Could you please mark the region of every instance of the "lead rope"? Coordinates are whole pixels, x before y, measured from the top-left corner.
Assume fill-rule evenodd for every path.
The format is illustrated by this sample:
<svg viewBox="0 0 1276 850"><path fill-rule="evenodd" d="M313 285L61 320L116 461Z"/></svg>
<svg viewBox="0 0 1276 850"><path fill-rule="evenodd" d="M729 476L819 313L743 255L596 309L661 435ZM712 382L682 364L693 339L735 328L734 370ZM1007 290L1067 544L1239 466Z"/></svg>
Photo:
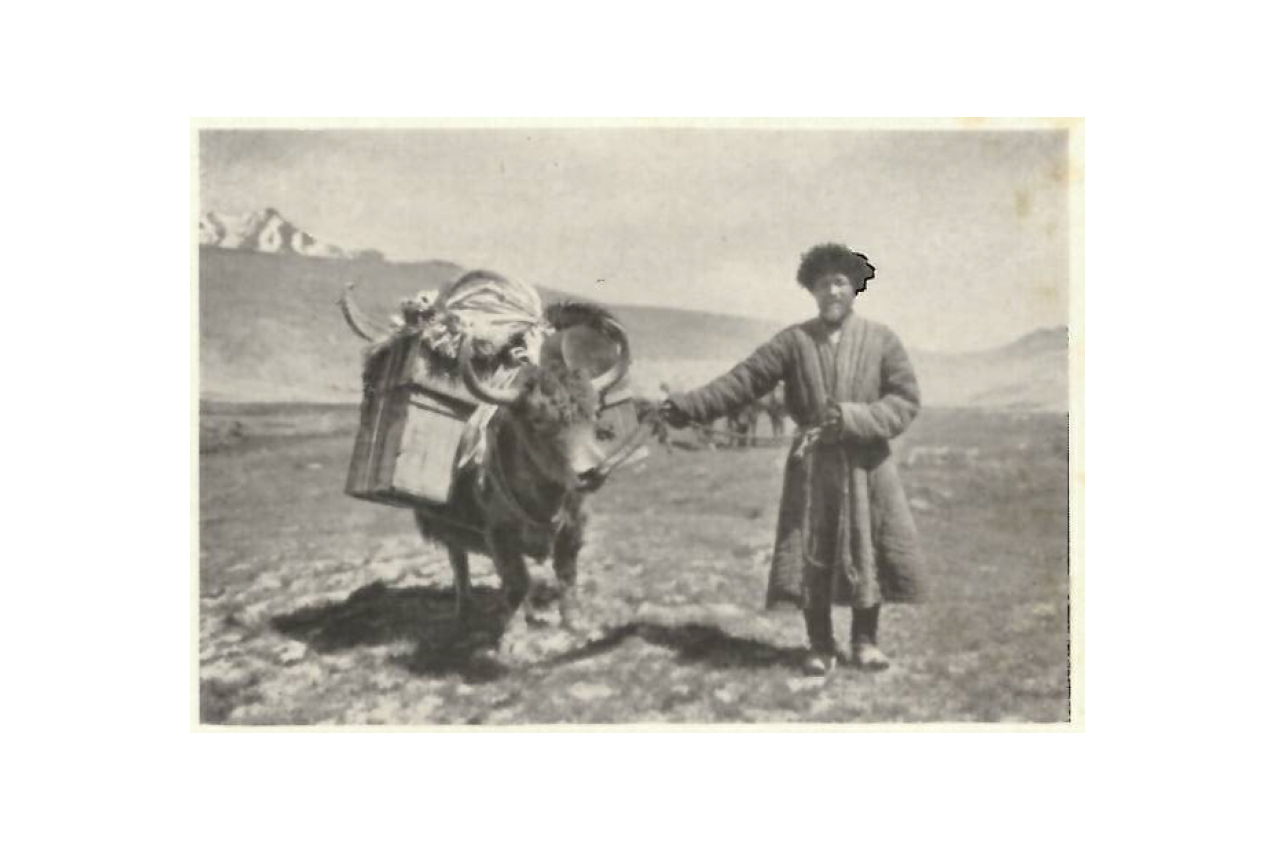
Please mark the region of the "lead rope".
<svg viewBox="0 0 1276 850"><path fill-rule="evenodd" d="M822 429L817 425L804 430L793 454L804 463L804 494L805 498L801 533L803 557L817 569L832 569L834 565L820 561L813 551L811 528L815 470L814 457L811 452L819 437ZM833 345L832 376L824 369L825 364L817 346L816 352L816 366L827 399L833 399L836 388L837 358L838 345ZM833 561L838 561L838 553L845 548L844 532L849 535L849 527L844 528L844 512L839 504L835 531L836 539ZM846 482L850 480L850 465L845 453L840 446L836 446L836 462L839 467L840 480Z"/></svg>
<svg viewBox="0 0 1276 850"><path fill-rule="evenodd" d="M654 432L653 424L655 417L660 414L654 409L638 417L638 425L625 438L597 467L596 476L600 487L607 477L650 439Z"/></svg>
<svg viewBox="0 0 1276 850"><path fill-rule="evenodd" d="M790 458L803 463L804 489L804 506L801 531L803 555L806 560L818 569L832 568L832 564L825 563L817 558L812 546L811 521L813 502L815 470L814 456L811 450L817 442L821 431L818 426L803 430ZM836 453L836 462L841 468L844 481L850 475L849 464L844 452L839 449ZM843 529L842 512L839 508L836 532L838 539L838 548L841 549Z"/></svg>

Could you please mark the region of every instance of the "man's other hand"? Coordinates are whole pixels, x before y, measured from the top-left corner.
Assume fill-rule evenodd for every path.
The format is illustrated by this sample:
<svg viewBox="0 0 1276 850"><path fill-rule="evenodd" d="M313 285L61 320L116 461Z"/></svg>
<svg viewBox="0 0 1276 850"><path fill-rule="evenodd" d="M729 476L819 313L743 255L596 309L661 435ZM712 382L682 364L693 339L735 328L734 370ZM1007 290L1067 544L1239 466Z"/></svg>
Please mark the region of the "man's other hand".
<svg viewBox="0 0 1276 850"><path fill-rule="evenodd" d="M667 399L659 404L659 413L661 418L672 427L680 429L687 427L690 423L690 418L685 412L680 410L671 400Z"/></svg>
<svg viewBox="0 0 1276 850"><path fill-rule="evenodd" d="M841 435L843 424L842 414L839 405L835 402L829 401L821 420L821 429L822 435L826 438L835 438Z"/></svg>

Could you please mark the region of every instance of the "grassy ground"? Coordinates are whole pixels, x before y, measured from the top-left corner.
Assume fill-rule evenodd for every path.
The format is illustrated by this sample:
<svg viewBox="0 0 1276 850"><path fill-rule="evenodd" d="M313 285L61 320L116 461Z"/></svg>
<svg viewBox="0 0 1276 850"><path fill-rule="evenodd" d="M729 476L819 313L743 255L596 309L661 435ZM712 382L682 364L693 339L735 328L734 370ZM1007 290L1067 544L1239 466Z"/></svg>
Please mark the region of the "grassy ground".
<svg viewBox="0 0 1276 850"><path fill-rule="evenodd" d="M933 574L933 600L922 606L888 606L883 612L882 643L896 665L877 675L842 668L827 681L803 679L795 669L805 637L799 613L761 611L784 456L782 449L653 453L641 466L620 471L591 502L591 525L581 561L582 596L598 628L592 638L577 638L558 628L549 604L520 664L503 670L473 659L494 632L495 578L486 559L474 559L481 609L477 630L462 635L451 618L450 570L444 552L422 544L406 511L352 500L341 493L353 436L345 429L299 437L275 426L255 430L248 412L242 432L201 457L200 685L202 721L231 724L972 721L1058 721L1067 719L1068 655L1066 422L1060 415L929 410L896 449L902 470ZM845 642L847 619L839 608L838 635Z"/></svg>

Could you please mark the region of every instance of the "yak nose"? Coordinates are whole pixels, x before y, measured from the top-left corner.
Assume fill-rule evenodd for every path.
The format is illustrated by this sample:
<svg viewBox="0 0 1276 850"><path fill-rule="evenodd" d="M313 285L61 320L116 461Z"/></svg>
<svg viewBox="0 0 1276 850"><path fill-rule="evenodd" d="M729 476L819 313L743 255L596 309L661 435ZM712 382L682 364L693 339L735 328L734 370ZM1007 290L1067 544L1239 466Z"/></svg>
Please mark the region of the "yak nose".
<svg viewBox="0 0 1276 850"><path fill-rule="evenodd" d="M571 465L572 473L582 479L595 473L601 463L602 458L600 457L577 458Z"/></svg>
<svg viewBox="0 0 1276 850"><path fill-rule="evenodd" d="M577 478L580 487L583 491L592 492L600 488L604 481L604 477L596 467L579 474Z"/></svg>
<svg viewBox="0 0 1276 850"><path fill-rule="evenodd" d="M573 452L570 466L574 475L579 479L583 481L596 475L598 468L606 457L601 447L592 441L588 445L580 447L577 451Z"/></svg>

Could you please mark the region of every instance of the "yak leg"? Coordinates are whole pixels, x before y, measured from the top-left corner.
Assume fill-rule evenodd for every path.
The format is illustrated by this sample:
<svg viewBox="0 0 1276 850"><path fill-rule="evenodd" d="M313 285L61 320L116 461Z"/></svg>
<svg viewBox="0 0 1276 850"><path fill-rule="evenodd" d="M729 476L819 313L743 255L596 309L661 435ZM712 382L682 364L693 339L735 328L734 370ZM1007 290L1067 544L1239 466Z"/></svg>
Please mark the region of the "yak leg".
<svg viewBox="0 0 1276 850"><path fill-rule="evenodd" d="M463 547L455 546L448 546L448 552L454 576L455 611L458 622L464 625L472 613L472 600L468 553Z"/></svg>
<svg viewBox="0 0 1276 850"><path fill-rule="evenodd" d="M506 618L504 634L501 639L500 650L502 654L511 654L527 630L524 607L530 588L531 581L525 560L520 550L521 541L516 527L490 531L488 535L488 542L493 562L501 581Z"/></svg>
<svg viewBox="0 0 1276 850"><path fill-rule="evenodd" d="M576 585L578 555L583 543L581 528L576 524L568 522L558 533L554 540L552 556L552 566L561 590L559 606L562 625L572 631L579 631L582 624L580 620L580 604Z"/></svg>

